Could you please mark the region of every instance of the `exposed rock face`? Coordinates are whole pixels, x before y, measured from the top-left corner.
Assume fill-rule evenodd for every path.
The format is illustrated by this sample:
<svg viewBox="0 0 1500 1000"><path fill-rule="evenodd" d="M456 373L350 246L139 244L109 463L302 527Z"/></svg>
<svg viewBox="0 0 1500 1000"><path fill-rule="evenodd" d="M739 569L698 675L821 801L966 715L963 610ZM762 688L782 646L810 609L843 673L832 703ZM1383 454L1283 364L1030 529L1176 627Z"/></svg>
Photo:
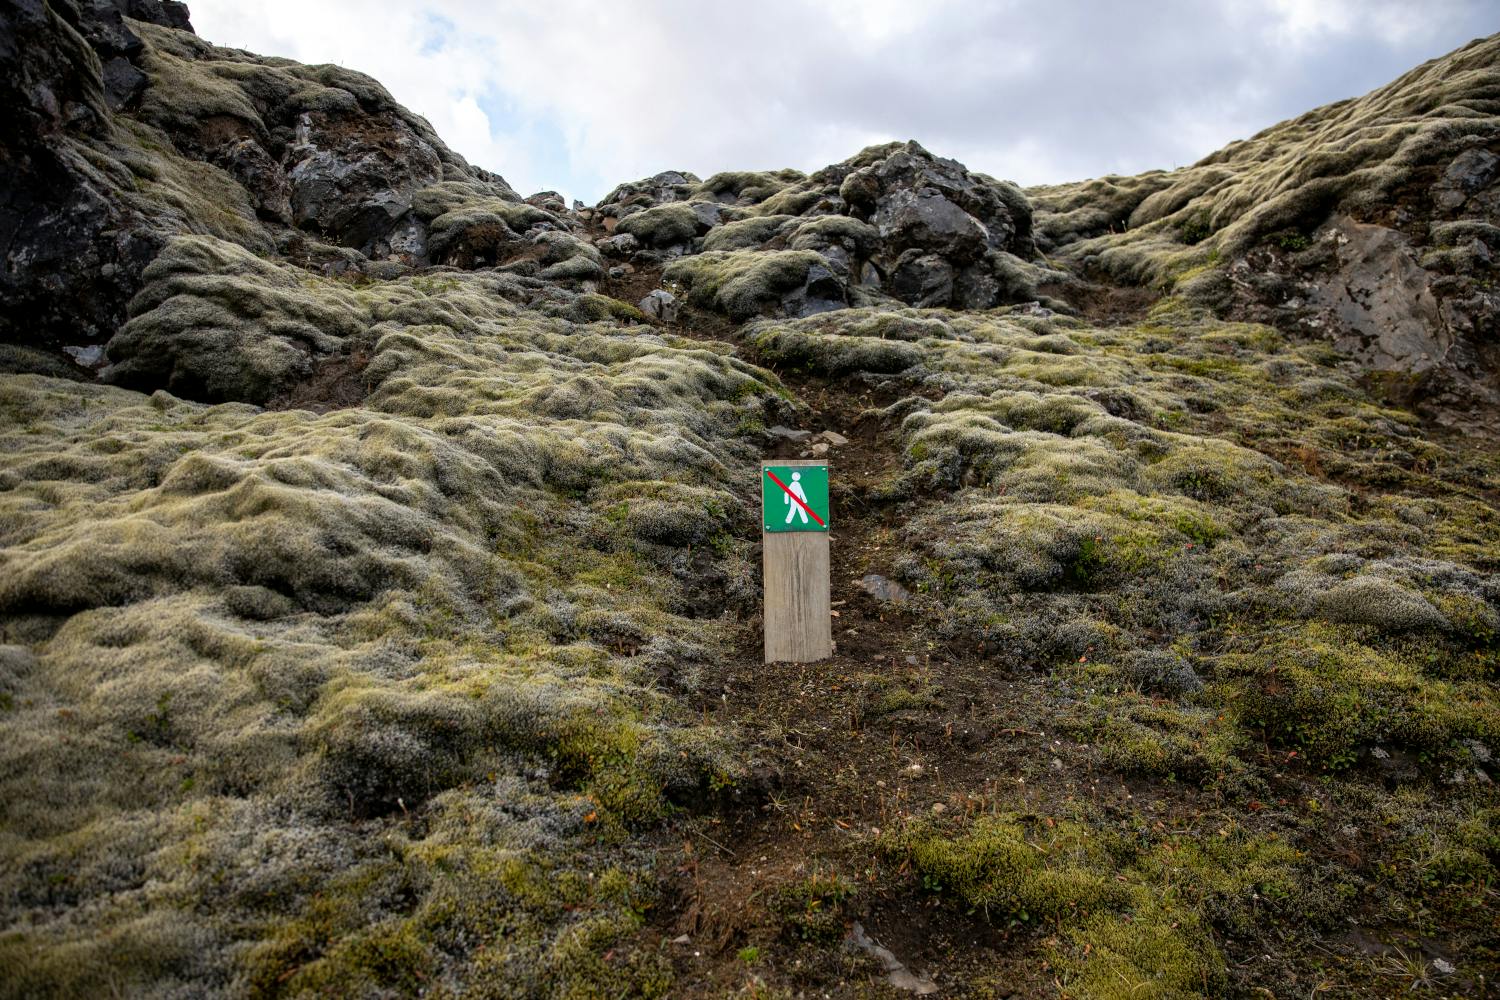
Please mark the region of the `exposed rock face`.
<svg viewBox="0 0 1500 1000"><path fill-rule="evenodd" d="M419 265L429 262L429 224L447 212L446 240L462 243L466 229L457 211L476 204L520 202L503 179L468 165L370 78L333 67L274 65L202 42L193 35L184 4L153 0L29 0L0 7L0 245L5 257L0 286L7 308L0 315L0 340L50 346L104 341L120 328L146 265L179 233L208 233L264 254L303 240L289 225L323 242L358 252L342 268L385 259ZM543 209L526 206L528 225L565 226ZM330 257L312 246L303 260Z"/></svg>
<svg viewBox="0 0 1500 1000"><path fill-rule="evenodd" d="M1452 210L1461 208L1471 197L1487 189L1500 175L1500 156L1486 149L1472 148L1458 155L1445 169L1441 178L1433 187L1434 200L1440 208Z"/></svg>
<svg viewBox="0 0 1500 1000"><path fill-rule="evenodd" d="M76 6L35 1L0 6L0 135L5 147L0 158L0 244L5 266L0 269L0 297L7 305L0 313L0 338L38 340L61 335L73 336L80 325L87 334L107 335L115 326L133 287L128 274L144 266L159 246L154 239L137 237L126 223L130 213L110 191L113 180L88 166L65 139L72 135L95 138L109 135L109 104L100 60L79 30L94 26ZM138 51L139 41L110 9L111 20L99 23L95 32L112 58Z"/></svg>
<svg viewBox="0 0 1500 1000"><path fill-rule="evenodd" d="M1306 305L1291 309L1302 328L1329 338L1337 349L1373 370L1406 377L1391 385L1395 396L1443 422L1500 426L1500 344L1495 321L1500 314L1500 297L1473 282L1474 274L1447 276L1422 266L1419 250L1398 230L1339 217L1319 235L1334 246L1334 262L1307 284ZM1466 251L1484 270L1489 268L1490 246L1475 236Z"/></svg>
<svg viewBox="0 0 1500 1000"><path fill-rule="evenodd" d="M332 242L359 249L368 256L383 257L392 254L411 260L425 260L426 233L411 213L414 192L442 180L442 164L436 150L395 115L366 116L357 112L338 116L303 114L298 118L295 143L288 152L291 209L294 223Z"/></svg>
<svg viewBox="0 0 1500 1000"><path fill-rule="evenodd" d="M956 264L973 263L988 249L1010 251L1027 258L1031 254L1029 206L1023 196L976 176L955 160L934 157L915 143L908 143L881 160L848 174L838 192L853 214L877 225L887 257L915 249L936 253Z"/></svg>
<svg viewBox="0 0 1500 1000"><path fill-rule="evenodd" d="M914 141L874 147L808 176L793 172L719 174L695 185L688 174L670 173L618 188L594 209L617 234L600 243L605 252L627 256L635 252L620 240L630 236L645 254L656 259L689 255L702 251L810 251L825 258L817 273L789 294L758 296L759 308L796 316L864 302L893 301L916 305L982 308L1036 297L1035 285L1045 271L1029 263L1034 254L1029 203L1016 187L973 173L957 162L932 155Z"/></svg>
<svg viewBox="0 0 1500 1000"><path fill-rule="evenodd" d="M239 138L220 148L214 156L214 161L231 175L251 195L257 215L289 226L293 218L291 199L292 185L286 173L261 145L252 138Z"/></svg>
<svg viewBox="0 0 1500 1000"><path fill-rule="evenodd" d="M1346 217L1333 221L1326 236L1334 243L1337 264L1326 280L1309 289L1309 306L1324 313L1326 326L1337 347L1378 369L1422 372L1445 363L1455 344L1446 334L1440 308L1432 288L1432 276L1420 267L1411 246L1399 232L1377 225L1360 223Z"/></svg>
<svg viewBox="0 0 1500 1000"><path fill-rule="evenodd" d="M1490 205L1500 191L1494 179L1455 202L1449 196L1473 186L1474 168L1485 160L1465 153L1454 159L1468 165L1445 170L1431 190L1427 210L1440 218L1423 218L1405 207L1405 218L1370 223L1338 213L1307 238L1289 238L1286 250L1273 241L1233 261L1226 270L1232 289L1226 312L1324 340L1374 374L1391 399L1445 425L1500 429L1500 297L1493 285L1500 229L1479 219L1493 217ZM1456 204L1443 212L1434 206Z"/></svg>

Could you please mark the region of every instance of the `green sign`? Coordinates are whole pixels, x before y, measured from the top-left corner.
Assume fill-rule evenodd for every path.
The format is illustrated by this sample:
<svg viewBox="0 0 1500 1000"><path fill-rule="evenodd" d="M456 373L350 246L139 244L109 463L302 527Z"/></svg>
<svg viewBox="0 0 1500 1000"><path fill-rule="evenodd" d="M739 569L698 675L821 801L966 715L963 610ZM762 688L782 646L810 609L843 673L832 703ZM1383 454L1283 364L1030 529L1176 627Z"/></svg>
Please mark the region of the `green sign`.
<svg viewBox="0 0 1500 1000"><path fill-rule="evenodd" d="M767 465L762 467L762 509L764 530L770 532L799 531L827 532L829 522L829 487L827 464L806 466Z"/></svg>

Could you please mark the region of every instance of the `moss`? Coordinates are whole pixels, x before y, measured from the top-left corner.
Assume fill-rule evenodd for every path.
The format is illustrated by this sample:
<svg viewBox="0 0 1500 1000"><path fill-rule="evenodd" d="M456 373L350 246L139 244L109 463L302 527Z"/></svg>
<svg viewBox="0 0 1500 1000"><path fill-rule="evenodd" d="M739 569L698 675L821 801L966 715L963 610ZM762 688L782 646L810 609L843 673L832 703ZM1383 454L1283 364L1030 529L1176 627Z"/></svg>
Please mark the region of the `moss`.
<svg viewBox="0 0 1500 1000"><path fill-rule="evenodd" d="M680 259L668 265L663 274L665 280L683 285L687 290L689 300L697 305L723 312L733 320L742 321L775 308L783 297L806 286L810 268L822 266L822 257L808 251L786 251L760 252L759 251L708 252Z"/></svg>
<svg viewBox="0 0 1500 1000"><path fill-rule="evenodd" d="M1232 144L1186 168L1027 190L1036 207L1039 244L1048 252L1102 268L1116 278L1140 284L1164 281L1175 271L1205 263L1213 252L1225 260L1247 252L1268 236L1309 233L1336 211L1363 213L1378 208L1429 165L1443 164L1486 132L1485 117L1452 110L1485 102L1496 41L1481 38L1357 99L1329 104ZM1287 249L1295 251L1300 245L1293 236Z"/></svg>
<svg viewBox="0 0 1500 1000"><path fill-rule="evenodd" d="M1444 803L1436 800L1427 792L1408 792L1404 801L1393 802L1389 822L1403 832L1400 841L1381 866L1380 879L1407 898L1413 908L1433 907L1446 916L1460 919L1483 907L1481 900L1500 880L1500 840L1495 836L1500 815L1494 807L1461 798ZM1422 816L1420 823L1411 823L1410 816Z"/></svg>
<svg viewBox="0 0 1500 1000"><path fill-rule="evenodd" d="M753 368L721 353L519 310L506 276L456 273L376 282L355 293L200 242L204 264L181 280L198 289L252 278L256 296L314 294L374 328L362 405L321 415L181 399L24 375L0 384L5 581L0 603L8 622L46 622L3 678L4 782L7 870L2 890L30 915L32 929L4 945L34 994L155 989L231 975L231 955L255 955L254 974L283 992L479 985L499 968L515 994L610 992L611 950L631 958L642 991L661 993L664 968L653 951L623 945L640 925L639 903L604 899L576 911L550 897L484 896L469 860L440 871L422 858L501 843L518 863L571 870L587 884L587 847L654 823L740 773L724 739L682 717L655 684L726 647L718 625L687 616L701 566L682 557L695 544L726 579L751 578L743 551L674 529L684 504L717 535L729 529L731 471L754 457L732 432L776 392ZM419 845L388 858L368 823ZM128 951L155 956L110 981L111 962ZM122 904L144 913L139 926L115 918ZM451 906L456 926L423 916ZM506 957L487 967L480 942ZM619 521L606 512L638 494ZM39 871L64 873L56 890Z"/></svg>
<svg viewBox="0 0 1500 1000"><path fill-rule="evenodd" d="M727 223L713 228L704 239L703 251L732 251L758 248L765 244L783 231L792 220L792 216L760 216Z"/></svg>
<svg viewBox="0 0 1500 1000"><path fill-rule="evenodd" d="M750 171L731 171L714 174L701 184L694 192L696 196L710 198L722 201L734 201L743 205L753 205L763 201L794 183L804 179L804 175L794 170L782 170L776 172Z"/></svg>
<svg viewBox="0 0 1500 1000"><path fill-rule="evenodd" d="M1086 828L1068 824L1028 830L1013 818L981 817L959 836L947 837L932 828L919 825L886 837L881 849L906 861L926 891L956 898L970 910L982 911L991 922L1048 922L1123 902L1123 891L1110 880L1091 870L1089 862L1099 856L1100 846L1091 840Z"/></svg>
<svg viewBox="0 0 1500 1000"><path fill-rule="evenodd" d="M874 338L845 336L823 337L802 333L796 329L774 325L764 325L751 330L749 334L758 351L769 362L832 376L841 376L856 372L887 374L905 371L920 362L921 353L907 344Z"/></svg>
<svg viewBox="0 0 1500 1000"><path fill-rule="evenodd" d="M1080 730L1080 735L1098 744L1103 762L1118 773L1171 781L1176 780L1238 793L1250 785L1250 770L1240 757L1249 745L1240 728L1217 711L1166 706L1117 694L1090 698L1091 719Z"/></svg>
<svg viewBox="0 0 1500 1000"><path fill-rule="evenodd" d="M211 401L229 400L262 403L310 374L313 355L333 352L343 339L364 329L364 311L354 296L329 282L306 278L291 269L270 264L235 245L208 237L179 237L144 272L146 287L132 302L132 320L110 341L108 379L116 384L149 388L164 387L179 395Z"/></svg>
<svg viewBox="0 0 1500 1000"><path fill-rule="evenodd" d="M846 933L844 909L859 891L851 880L831 872L816 872L804 879L775 887L769 895L767 907L779 923L780 933L788 939L828 944L843 938Z"/></svg>
<svg viewBox="0 0 1500 1000"><path fill-rule="evenodd" d="M1154 998L1158 1000L1184 1000L1194 997L1219 995L1226 983L1222 960L1209 936L1194 918L1184 919L1180 910L1145 899L1129 915L1097 914L1068 933L1068 948L1054 952L1067 992L1084 1000L1119 1000L1126 997Z"/></svg>
<svg viewBox="0 0 1500 1000"><path fill-rule="evenodd" d="M623 218L616 226L615 232L634 236L643 246L661 249L690 242L700 233L701 223L690 204L673 203L646 209Z"/></svg>
<svg viewBox="0 0 1500 1000"><path fill-rule="evenodd" d="M278 244L230 175L172 147L209 118L269 143L302 113L429 131L365 76L218 50L189 35L144 26L160 87L105 145L67 146L102 192L191 235L168 240L111 352L117 386L72 381L28 354L0 382L0 892L9 907L0 965L25 995L257 993L532 997L671 994L671 959L657 944L662 871L645 850L673 819L730 791L753 794L745 745L695 715L709 665L733 655L739 611L755 607L754 553L740 498L760 427L783 421L788 389L724 345L660 335L627 303L557 286L598 277L599 253L552 216L435 146L443 179L408 193L439 260L508 271L371 267L360 252L292 240L307 267L273 259ZM865 414L901 463L860 495L892 510L878 553L914 594L915 643L962 649L1049 697L1038 709L1083 765L1129 782L1097 808L1064 788L973 804L976 818L888 832L876 849L933 904L985 916L1046 957L1070 995L1222 995L1244 986L1223 957L1341 925L1355 885L1327 850L1336 820L1285 794L1311 767L1355 772L1314 789L1374 835L1357 875L1391 920L1477 922L1495 881L1494 815L1480 781L1495 747L1500 522L1486 493L1500 466L1470 442L1435 436L1355 383L1330 350L1204 310L1236 246L1291 252L1321 212L1365 207L1472 139L1472 119L1415 111L1412 94L1470 100L1494 48L1487 40L1371 99L1328 110L1187 169L1039 191L1039 238L1061 261L1170 291L1140 322L1103 326L1029 307L963 312L866 306L746 329L763 361L866 385L881 408ZM690 248L711 214L732 220L666 270L695 304L735 318L878 297L825 277L873 250L872 227L838 212L841 181L898 149L888 145L821 172L662 177L622 188L609 211L656 250ZM855 879L818 871L757 896L791 944L831 949L861 905ZM869 691L873 712L916 714L953 701L974 678L925 676ZM359 354L355 401L328 411L264 409ZM1066 274L996 254L984 266L1014 296ZM1433 227L1434 242L1484 243L1492 235L1469 224ZM978 178L1020 217L1024 196ZM335 281L309 270L323 261L359 274ZM1169 808L1131 810L1151 787ZM1304 157L1313 130L1337 147Z"/></svg>
<svg viewBox="0 0 1500 1000"><path fill-rule="evenodd" d="M941 706L941 688L928 684L891 686L882 693L871 709L871 714L886 714L907 711L921 711Z"/></svg>
<svg viewBox="0 0 1500 1000"><path fill-rule="evenodd" d="M529 204L497 198L492 195L468 198L453 206L446 203L446 193L430 196L428 201L423 202L423 192L418 192L413 204L445 209L428 222L429 238L428 251L435 261L458 264L470 267L501 263L505 245L521 240L521 235L537 224L557 222L552 215Z"/></svg>
<svg viewBox="0 0 1500 1000"><path fill-rule="evenodd" d="M792 232L788 244L791 249L810 249L815 250L832 245L842 246L857 257L866 257L875 250L879 237L878 229L866 223L843 214L816 217L800 224Z"/></svg>
<svg viewBox="0 0 1500 1000"><path fill-rule="evenodd" d="M1271 642L1252 652L1221 657L1219 671L1234 682L1223 693L1243 722L1331 769L1352 765L1363 747L1373 744L1390 744L1422 751L1437 751L1462 738L1493 741L1500 732L1500 707L1486 687L1466 682L1454 683L1425 677L1400 659L1355 642L1329 626L1309 624L1290 637Z"/></svg>

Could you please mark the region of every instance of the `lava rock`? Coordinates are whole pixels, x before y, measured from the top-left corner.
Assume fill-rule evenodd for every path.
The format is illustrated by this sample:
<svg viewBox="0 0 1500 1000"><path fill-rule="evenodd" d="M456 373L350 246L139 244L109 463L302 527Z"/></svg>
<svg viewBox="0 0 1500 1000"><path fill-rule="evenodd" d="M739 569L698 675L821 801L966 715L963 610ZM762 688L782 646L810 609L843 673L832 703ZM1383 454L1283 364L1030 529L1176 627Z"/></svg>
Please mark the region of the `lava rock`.
<svg viewBox="0 0 1500 1000"><path fill-rule="evenodd" d="M649 317L664 323L672 323L676 321L680 309L680 305L676 297L663 289L655 289L640 300L638 308Z"/></svg>
<svg viewBox="0 0 1500 1000"><path fill-rule="evenodd" d="M886 603L902 604L910 599L911 595L902 585L879 574L872 573L865 576L859 580L858 585L876 600Z"/></svg>
<svg viewBox="0 0 1500 1000"><path fill-rule="evenodd" d="M891 294L912 305L920 307L943 306L952 300L955 276L952 265L940 255L913 249L907 251L895 262L888 286Z"/></svg>
<svg viewBox="0 0 1500 1000"><path fill-rule="evenodd" d="M1452 160L1434 189L1435 199L1441 208L1454 209L1461 207L1470 196L1490 185L1500 174L1500 156L1481 148L1471 148L1461 153Z"/></svg>
<svg viewBox="0 0 1500 1000"><path fill-rule="evenodd" d="M615 257L628 257L639 251L641 245L639 240L633 235L629 233L619 233L619 234L598 240L595 244L604 254Z"/></svg>
<svg viewBox="0 0 1500 1000"><path fill-rule="evenodd" d="M432 147L395 114L332 116L305 112L297 121L296 142L288 156L295 162L289 171L292 213L296 225L372 256L383 256L393 250L389 237L397 235L411 242L409 213L415 191L442 179L441 159Z"/></svg>
<svg viewBox="0 0 1500 1000"><path fill-rule="evenodd" d="M224 148L215 159L251 194L257 213L285 224L292 222L291 185L280 164L254 139L243 138Z"/></svg>

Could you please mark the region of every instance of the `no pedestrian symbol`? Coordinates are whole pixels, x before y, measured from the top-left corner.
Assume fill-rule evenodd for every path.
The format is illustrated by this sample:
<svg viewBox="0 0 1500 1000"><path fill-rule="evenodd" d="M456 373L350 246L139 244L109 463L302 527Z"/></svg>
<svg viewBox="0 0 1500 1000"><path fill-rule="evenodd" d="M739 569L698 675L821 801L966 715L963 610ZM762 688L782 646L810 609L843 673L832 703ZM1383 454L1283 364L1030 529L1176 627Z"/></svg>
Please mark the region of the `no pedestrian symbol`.
<svg viewBox="0 0 1500 1000"><path fill-rule="evenodd" d="M763 465L762 486L762 507L764 531L771 532L809 531L828 532L829 514L829 496L828 469L825 465L779 466Z"/></svg>

